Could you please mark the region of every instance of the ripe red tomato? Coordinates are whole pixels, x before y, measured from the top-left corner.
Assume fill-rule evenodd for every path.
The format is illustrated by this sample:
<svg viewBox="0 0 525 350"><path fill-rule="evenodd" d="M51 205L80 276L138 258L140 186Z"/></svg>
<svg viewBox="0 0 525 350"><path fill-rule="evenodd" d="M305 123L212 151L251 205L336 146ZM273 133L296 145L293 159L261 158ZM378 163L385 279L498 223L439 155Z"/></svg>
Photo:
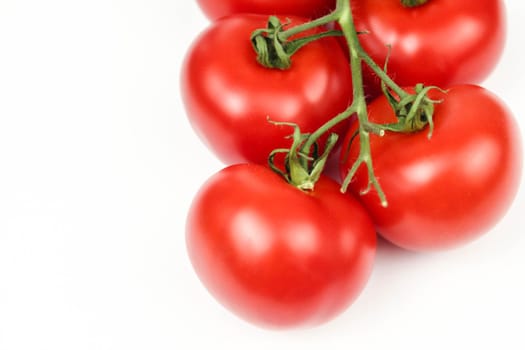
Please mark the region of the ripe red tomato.
<svg viewBox="0 0 525 350"><path fill-rule="evenodd" d="M316 325L332 318L346 309L362 290L371 272L376 249L376 235L371 220L357 200L340 192L339 185L323 175L312 192L304 192L290 185L266 166L243 163L225 168L207 181L194 199L188 215L186 237L190 259L201 281L222 304L242 318L260 326L274 328Z"/></svg>
<svg viewBox="0 0 525 350"><path fill-rule="evenodd" d="M197 0L199 5L208 18L215 20L222 17L233 14L246 13L250 13L270 15L276 15L280 14L289 15L294 15L312 18L327 14L335 8L335 0L289 0L285 1L273 0L223 0L219 1L215 0Z"/></svg>
<svg viewBox="0 0 525 350"><path fill-rule="evenodd" d="M422 6L411 8L403 7L400 0L351 0L357 30L369 32L360 36L361 45L382 68L388 52L387 44L392 46L388 64L388 72L400 86L412 86L420 82L426 85L435 85L445 88L453 85L469 83L479 83L492 71L501 56L504 46L506 26L504 3L500 0L483 0L469 1L447 0L432 0Z"/></svg>
<svg viewBox="0 0 525 350"><path fill-rule="evenodd" d="M382 207L375 190L361 196L361 200L371 215L380 235L397 245L412 250L434 250L454 247L472 240L491 229L502 217L513 200L519 184L523 155L518 127L510 112L498 98L483 88L471 85L452 87L446 95L434 90L431 97L444 99L442 103L436 105L434 119L435 126L431 139L428 139L428 130L407 134L387 132L383 137L371 135L371 149L374 171L387 197L388 207ZM369 105L370 120L379 123L389 123L397 121L385 97L380 97ZM356 194L365 189L368 178L366 170L361 166L349 189ZM349 157L341 164L341 175L345 175L359 152L357 141L353 141L349 151ZM354 131L350 130L342 149L347 147Z"/></svg>
<svg viewBox="0 0 525 350"><path fill-rule="evenodd" d="M190 122L196 132L223 162L229 164L247 162L264 164L271 150L291 146L291 140L285 138L293 132L290 127L274 125L268 122L268 118L274 121L291 122L298 124L303 132L312 132L347 107L352 101L352 89L350 69L342 49L335 38L324 38L311 43L297 51L292 58L292 66L289 70L267 69L258 63L250 41L250 35L255 29L266 27L268 17L264 15L235 15L220 20L214 23L198 38L190 49L182 68L182 96ZM304 19L289 17L293 24L303 23ZM342 132L345 126L340 126L336 131Z"/></svg>

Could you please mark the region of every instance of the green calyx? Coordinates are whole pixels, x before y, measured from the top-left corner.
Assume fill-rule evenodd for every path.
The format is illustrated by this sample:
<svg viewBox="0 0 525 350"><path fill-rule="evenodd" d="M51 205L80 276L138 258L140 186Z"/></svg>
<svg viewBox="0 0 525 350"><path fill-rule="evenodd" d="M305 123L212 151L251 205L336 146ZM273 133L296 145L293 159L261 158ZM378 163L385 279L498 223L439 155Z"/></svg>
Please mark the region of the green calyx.
<svg viewBox="0 0 525 350"><path fill-rule="evenodd" d="M381 126L382 129L397 132L405 133L418 132L423 130L428 127L428 138L430 139L432 135L434 127L433 119L435 104L442 101L430 99L427 94L432 90L436 89L444 93L445 91L434 86L425 87L421 84L416 84L414 94L407 94L400 98L396 98L391 92L383 87L384 92L396 115L398 120L396 123L388 124Z"/></svg>
<svg viewBox="0 0 525 350"><path fill-rule="evenodd" d="M263 66L267 68L279 69L284 70L290 68L292 63L291 58L300 48L311 42L327 36L341 36L340 32L335 30L331 30L299 38L289 41L289 37L294 34L297 30L289 31L285 30L289 22L283 24L276 16L270 16L267 24L267 28L254 31L251 36L252 45L257 55L257 61ZM313 26L304 26L306 30Z"/></svg>
<svg viewBox="0 0 525 350"><path fill-rule="evenodd" d="M267 28L256 30L251 37L252 44L257 54L257 61L262 65L268 68L287 69L291 66L291 58L292 54L285 43L281 39L279 34L283 31L283 26L277 17L272 16L269 19Z"/></svg>
<svg viewBox="0 0 525 350"><path fill-rule="evenodd" d="M312 191L316 183L319 179L325 167L328 157L338 141L338 134L330 134L326 142L323 153L319 155L319 144L316 142L310 151L306 146L311 135L301 133L299 126L294 123L268 121L276 125L281 125L293 127L294 131L291 137L293 141L290 149L277 149L272 152L268 159L269 166L277 173L281 175L287 182L301 190L306 191ZM275 164L275 158L277 154L284 154L284 170Z"/></svg>

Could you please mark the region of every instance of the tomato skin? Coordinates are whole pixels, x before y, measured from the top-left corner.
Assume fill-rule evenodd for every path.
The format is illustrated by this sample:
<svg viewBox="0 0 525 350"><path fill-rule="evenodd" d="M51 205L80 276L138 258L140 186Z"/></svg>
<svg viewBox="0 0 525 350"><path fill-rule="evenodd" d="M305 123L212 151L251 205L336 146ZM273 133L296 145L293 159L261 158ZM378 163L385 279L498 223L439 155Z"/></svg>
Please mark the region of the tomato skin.
<svg viewBox="0 0 525 350"><path fill-rule="evenodd" d="M386 195L388 202L388 208L381 207L376 191L372 191L359 197L373 219L379 234L396 245L415 251L428 251L452 248L471 241L490 230L506 212L518 190L523 158L519 129L510 112L496 96L481 87L470 85L451 87L446 95L434 91L432 98L444 98L443 102L436 105L434 119L435 127L431 140L427 138L428 130L409 134L400 134L389 132L383 137L371 135L371 149L374 171ZM395 122L395 117L385 97L380 97L369 105L370 120L378 123ZM361 167L350 185L350 192L357 193L366 188L368 177L365 169ZM342 157L341 175L345 175L357 156L358 144L357 140L351 144L348 160ZM343 150L347 147L353 131L351 130L343 144Z"/></svg>
<svg viewBox="0 0 525 350"><path fill-rule="evenodd" d="M271 328L283 328L313 326L329 320L347 308L362 290L371 272L376 249L376 235L371 220L357 200L341 193L337 183L323 175L313 192L303 192L290 185L267 167L251 164L243 164L227 167L210 178L195 197L188 215L186 235L190 259L201 281L220 302L240 317L259 326Z"/></svg>
<svg viewBox="0 0 525 350"><path fill-rule="evenodd" d="M314 18L328 13L335 8L335 0L289 0L285 1L271 0L223 0L219 1L215 0L197 0L197 2L207 17L212 20L216 20L229 15L243 13L251 13L269 15L279 15L279 14L300 16L310 18Z"/></svg>
<svg viewBox="0 0 525 350"><path fill-rule="evenodd" d="M311 132L342 111L352 102L351 72L341 47L335 38L323 38L300 49L292 58L292 66L289 70L267 69L258 63L249 39L253 30L266 27L267 15L236 15L217 21L201 34L190 49L182 68L182 97L191 125L207 146L226 164L231 164L247 162L265 164L269 153L276 148L289 147L292 141L287 138L293 131L289 126L277 126L268 122L268 118L274 121L292 122L298 124L303 132ZM288 17L294 25L306 21L296 17ZM346 126L341 124L335 132L342 133Z"/></svg>
<svg viewBox="0 0 525 350"><path fill-rule="evenodd" d="M392 45L388 63L388 72L400 86L412 86L419 83L439 86L443 88L459 84L478 83L484 80L495 67L503 51L506 34L506 23L504 2L500 0L483 0L469 1L447 0L432 0L422 6L411 8L403 7L400 0L351 0L357 30L370 32L360 36L361 45L382 68L388 53L387 45Z"/></svg>

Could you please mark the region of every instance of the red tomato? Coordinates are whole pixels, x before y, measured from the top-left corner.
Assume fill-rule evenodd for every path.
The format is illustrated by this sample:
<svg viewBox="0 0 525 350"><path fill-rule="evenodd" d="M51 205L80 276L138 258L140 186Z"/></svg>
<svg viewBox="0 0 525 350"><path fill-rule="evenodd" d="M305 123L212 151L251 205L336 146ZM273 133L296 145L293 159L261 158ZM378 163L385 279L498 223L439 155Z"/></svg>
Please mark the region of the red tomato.
<svg viewBox="0 0 525 350"><path fill-rule="evenodd" d="M270 15L276 15L280 14L289 15L294 15L306 17L315 17L330 13L331 10L335 9L335 0L289 0L285 1L271 0L197 0L199 5L208 18L215 20L222 17L233 14L246 13L250 13Z"/></svg>
<svg viewBox="0 0 525 350"><path fill-rule="evenodd" d="M376 191L361 196L361 200L371 215L380 235L397 245L412 250L434 250L452 247L471 241L492 228L503 216L514 198L519 184L522 161L521 141L518 127L509 111L498 98L483 88L471 85L452 87L446 95L434 90L430 97L445 99L442 103L436 105L434 119L435 126L431 139L428 139L428 130L407 134L387 132L384 137L371 135L371 149L374 171L386 195L389 205L385 208L381 206ZM385 97L380 97L369 106L370 120L379 123L396 122L395 117ZM368 178L366 170L361 166L349 189L356 194L365 189ZM345 175L359 152L358 141L353 141L350 149L348 159L342 163L341 174ZM353 133L351 129L343 145L346 149Z"/></svg>
<svg viewBox="0 0 525 350"><path fill-rule="evenodd" d="M304 192L290 185L268 168L260 165L244 164L227 167L206 182L197 195L190 209L187 222L187 245L191 261L202 282L221 303L240 317L257 325L272 328L310 326L325 322L345 310L362 290L371 272L375 254L376 236L371 220L357 200L341 193L337 183L326 177L321 178L312 192Z"/></svg>
<svg viewBox="0 0 525 350"><path fill-rule="evenodd" d="M400 0L351 0L357 30L370 32L359 36L362 46L382 68L388 52L387 45L391 45L391 52L388 62L388 72L400 86L412 86L419 83L444 87L460 84L481 82L493 69L501 56L504 46L506 26L504 3L500 0L478 0L474 1L442 0L431 0L424 5L412 8L403 7Z"/></svg>
<svg viewBox="0 0 525 350"><path fill-rule="evenodd" d="M258 63L250 41L250 35L255 29L266 27L267 15L238 15L225 18L216 22L201 35L190 49L182 69L182 94L189 120L197 133L222 161L228 164L250 162L263 164L273 149L291 146L291 140L285 138L293 132L288 126L277 126L268 122L268 118L274 121L292 122L298 124L303 132L311 132L342 111L352 102L351 72L342 49L335 38L324 38L311 43L299 50L292 58L292 66L289 70L267 69ZM294 24L303 23L303 19L292 17L290 21ZM343 125L338 130L342 133Z"/></svg>

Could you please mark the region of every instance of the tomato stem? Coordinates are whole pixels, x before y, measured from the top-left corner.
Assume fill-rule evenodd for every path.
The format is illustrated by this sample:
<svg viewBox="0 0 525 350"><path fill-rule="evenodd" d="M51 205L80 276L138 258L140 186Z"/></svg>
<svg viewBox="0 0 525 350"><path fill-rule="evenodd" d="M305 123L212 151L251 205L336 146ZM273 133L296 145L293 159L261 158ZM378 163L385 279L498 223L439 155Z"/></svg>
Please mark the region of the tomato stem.
<svg viewBox="0 0 525 350"><path fill-rule="evenodd" d="M436 87L415 86L416 94L408 93L389 77L385 69L380 68L361 46L355 26L349 0L337 0L335 9L332 13L309 22L287 29L274 17L270 17L268 29L255 31L251 39L257 51L257 45L262 45L262 53L270 51L290 53L283 61L290 61L292 53L309 42L325 36L340 35L344 36L348 48L353 88L352 103L344 110L312 133L307 135L301 132L298 125L287 123L279 123L294 127L293 143L290 149L279 149L272 152L268 160L271 168L295 186L303 190L311 190L320 176L329 154L334 147L338 135L330 135L321 156L317 155L319 147L318 140L335 126L355 115L359 126L355 136L359 138L359 154L342 183L341 191L345 193L351 180L361 166L365 166L368 173L368 184L365 193L374 188L382 205L387 207L387 199L374 172L370 143L371 133L384 137L385 131L402 132L418 131L430 124L429 138L432 132L432 122L433 104L438 102L427 98L428 91ZM364 62L381 80L384 93L389 100L398 118L397 123L383 125L372 123L368 120L368 111L364 88L362 66ZM336 21L340 25L341 31L328 31L290 41L287 39L308 30ZM286 153L284 170L274 165L275 155ZM404 6L415 6L425 4L428 0L403 1ZM263 45L275 45L269 49ZM259 57L259 62L265 61ZM270 61L270 67L275 63Z"/></svg>
<svg viewBox="0 0 525 350"><path fill-rule="evenodd" d="M397 94L400 98L404 97L409 94L404 90L388 75L386 71L386 67L383 69L377 64L359 44L359 53L360 57L365 64L370 68L371 68L374 73L381 81L386 87L390 89Z"/></svg>
<svg viewBox="0 0 525 350"><path fill-rule="evenodd" d="M337 20L337 11L330 12L331 13L319 18L290 28L283 31L279 34L281 40L286 40L293 36L298 34L312 29L318 27L324 26Z"/></svg>
<svg viewBox="0 0 525 350"><path fill-rule="evenodd" d="M363 83L362 66L363 59L367 64L371 63L372 69L377 70L381 79L385 79L390 86L401 94L406 93L392 81L369 57L364 51L361 46L358 37L358 33L355 27L349 1L345 0L338 0L336 8L334 12L336 16L349 50L350 64L352 73L353 95L353 102L347 109L338 115L314 132L306 141L302 150L305 153L309 153L311 147L317 140L320 136L327 132L330 128L355 114L359 123L360 151L358 158L345 178L341 191L346 192L348 184L360 166L364 165L368 168L369 183L369 187L373 186L376 190L382 205L387 206L386 197L374 173L370 148L370 130L383 136L384 132L381 128L372 128L369 122Z"/></svg>

